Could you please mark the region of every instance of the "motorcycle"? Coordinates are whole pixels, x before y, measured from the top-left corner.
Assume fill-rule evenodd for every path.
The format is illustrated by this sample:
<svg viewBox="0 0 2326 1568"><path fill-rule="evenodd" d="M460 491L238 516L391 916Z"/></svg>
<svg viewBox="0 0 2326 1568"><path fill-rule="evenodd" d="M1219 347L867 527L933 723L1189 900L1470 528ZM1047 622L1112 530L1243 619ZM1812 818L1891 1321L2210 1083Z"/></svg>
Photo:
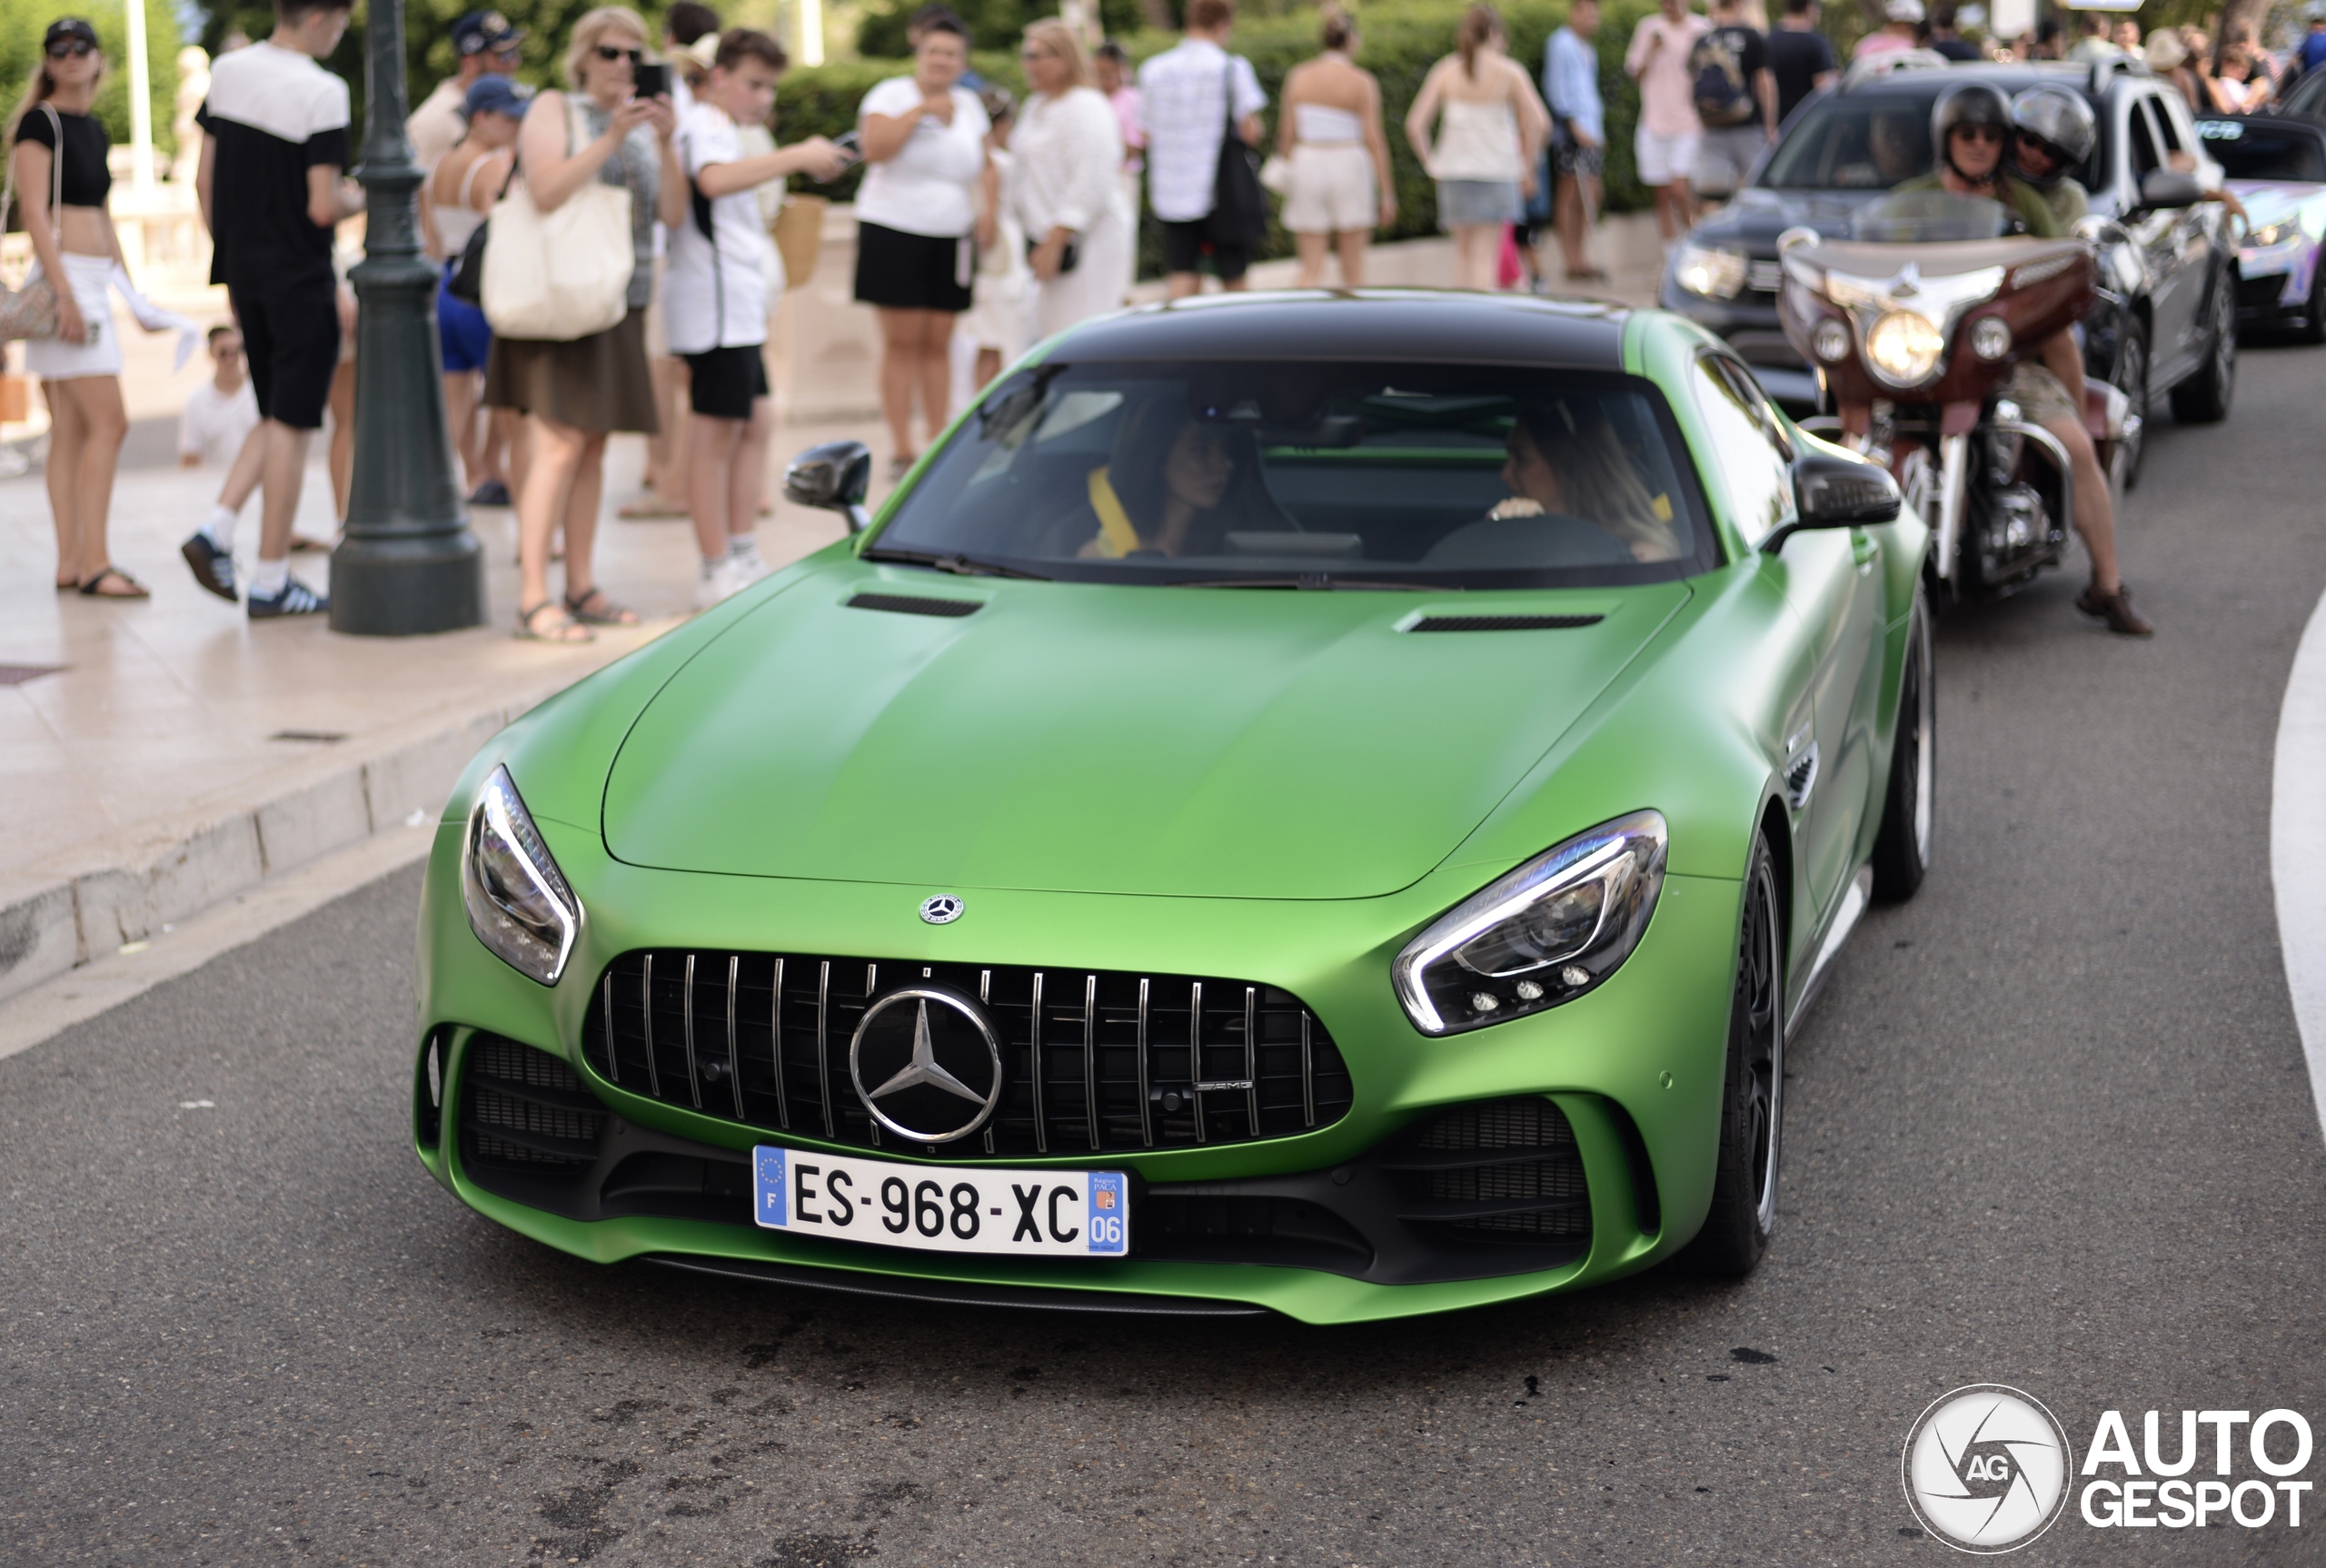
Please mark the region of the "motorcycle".
<svg viewBox="0 0 2326 1568"><path fill-rule="evenodd" d="M1848 240L1829 240L1804 227L1780 235L1780 317L1790 342L1816 366L1833 414L1804 422L1805 429L1837 437L1890 468L1906 501L1934 530L1929 571L1940 594L1958 600L2009 595L2063 558L2073 517L2074 473L2065 447L2004 394L2015 364L2083 316L2096 297L2097 266L2091 240L2003 237L2003 211L1998 203L1928 190L1890 198L1859 213ZM2087 380L2083 415L2104 473L2118 473L2121 456L2140 439L2140 420L2117 388Z"/></svg>

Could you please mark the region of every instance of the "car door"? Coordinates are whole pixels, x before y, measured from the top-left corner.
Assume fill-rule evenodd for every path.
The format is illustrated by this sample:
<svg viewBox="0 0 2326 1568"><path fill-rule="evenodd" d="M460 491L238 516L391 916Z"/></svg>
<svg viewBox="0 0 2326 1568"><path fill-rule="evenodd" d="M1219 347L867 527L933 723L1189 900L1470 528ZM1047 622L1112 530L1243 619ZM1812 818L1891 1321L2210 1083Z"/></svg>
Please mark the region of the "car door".
<svg viewBox="0 0 2326 1568"><path fill-rule="evenodd" d="M2183 264L2183 213L2176 211L2140 211L2138 206L2141 184L2149 174L2167 167L2163 141L2152 101L2145 94L2127 93L2122 96L2129 178L2125 211L2132 215L2123 225L2142 253L2151 280L2151 386L2161 389L2182 378L2193 362L2196 348L2192 343L2202 278Z"/></svg>
<svg viewBox="0 0 2326 1568"><path fill-rule="evenodd" d="M2172 236L2175 277L2182 281L2190 314L2189 348L2192 368L2211 353L2213 345L2208 338L2215 317L2206 310L2216 278L2216 233L2222 210L2216 203L2200 203L2171 214L2176 219ZM2155 118L2161 139L2161 151L2169 168L2204 179L2211 160L2196 133L2193 118L2178 94L2153 90L2142 94Z"/></svg>
<svg viewBox="0 0 2326 1568"><path fill-rule="evenodd" d="M1796 871L1821 923L1852 872L1869 797L1872 705L1881 670L1875 628L1880 593L1879 547L1864 531L1824 529L1795 532L1762 568L1775 576L1805 636L1794 700L1784 721L1782 762L1797 847ZM1791 437L1747 369L1725 354L1706 351L1696 362L1693 392L1711 443L1709 481L1722 492L1744 539L1754 544L1796 515L1791 480Z"/></svg>

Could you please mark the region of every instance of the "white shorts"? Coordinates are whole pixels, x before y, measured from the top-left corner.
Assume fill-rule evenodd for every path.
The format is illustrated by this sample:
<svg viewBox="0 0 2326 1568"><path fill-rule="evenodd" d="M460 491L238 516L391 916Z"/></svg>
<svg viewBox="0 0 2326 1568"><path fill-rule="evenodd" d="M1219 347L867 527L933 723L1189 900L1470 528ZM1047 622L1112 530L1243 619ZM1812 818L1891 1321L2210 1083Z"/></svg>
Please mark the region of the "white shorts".
<svg viewBox="0 0 2326 1568"><path fill-rule="evenodd" d="M1644 124L1635 129L1635 152L1638 177L1645 185L1658 186L1687 179L1695 166L1700 139L1699 132L1668 136L1651 132Z"/></svg>
<svg viewBox="0 0 2326 1568"><path fill-rule="evenodd" d="M1281 212L1285 230L1295 233L1370 233L1379 218L1371 155L1362 144L1297 144L1290 157L1290 184Z"/></svg>
<svg viewBox="0 0 2326 1568"><path fill-rule="evenodd" d="M57 337L25 342L25 370L29 375L52 381L120 374L124 363L110 298L110 283L114 263L111 258L65 252L63 257L69 289L88 328L89 340L75 345ZM36 262L30 275L42 275Z"/></svg>

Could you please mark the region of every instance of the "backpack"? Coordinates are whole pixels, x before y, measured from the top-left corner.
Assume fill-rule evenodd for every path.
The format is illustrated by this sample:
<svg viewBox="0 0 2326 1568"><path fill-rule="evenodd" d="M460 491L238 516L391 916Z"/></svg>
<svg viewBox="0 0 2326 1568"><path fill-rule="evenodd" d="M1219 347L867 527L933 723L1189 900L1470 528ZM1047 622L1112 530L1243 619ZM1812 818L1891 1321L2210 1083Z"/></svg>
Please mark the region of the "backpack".
<svg viewBox="0 0 2326 1568"><path fill-rule="evenodd" d="M1693 98L1699 118L1706 128L1720 129L1742 125L1753 120L1756 107L1734 50L1720 31L1704 34L1691 51L1689 65L1693 79Z"/></svg>

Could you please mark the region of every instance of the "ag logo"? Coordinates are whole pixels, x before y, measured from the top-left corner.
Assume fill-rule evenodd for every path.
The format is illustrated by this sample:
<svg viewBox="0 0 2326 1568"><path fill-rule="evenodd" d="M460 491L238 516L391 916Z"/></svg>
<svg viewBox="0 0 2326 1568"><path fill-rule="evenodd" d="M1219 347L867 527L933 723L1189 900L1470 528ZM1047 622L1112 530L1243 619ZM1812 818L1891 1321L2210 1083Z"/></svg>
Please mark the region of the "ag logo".
<svg viewBox="0 0 2326 1568"><path fill-rule="evenodd" d="M938 895L924 900L919 907L919 916L925 922L934 925L950 924L960 918L964 910L964 900L957 895Z"/></svg>
<svg viewBox="0 0 2326 1568"><path fill-rule="evenodd" d="M2065 1508L2073 1456L2064 1431L2045 1406L2029 1395L2003 1385L1978 1384L1954 1390L1931 1404L1917 1420L1905 1444L1901 1470L1906 1498L1917 1520L1937 1539L1962 1551L1983 1554L2007 1553L2029 1543L2049 1528Z"/></svg>

